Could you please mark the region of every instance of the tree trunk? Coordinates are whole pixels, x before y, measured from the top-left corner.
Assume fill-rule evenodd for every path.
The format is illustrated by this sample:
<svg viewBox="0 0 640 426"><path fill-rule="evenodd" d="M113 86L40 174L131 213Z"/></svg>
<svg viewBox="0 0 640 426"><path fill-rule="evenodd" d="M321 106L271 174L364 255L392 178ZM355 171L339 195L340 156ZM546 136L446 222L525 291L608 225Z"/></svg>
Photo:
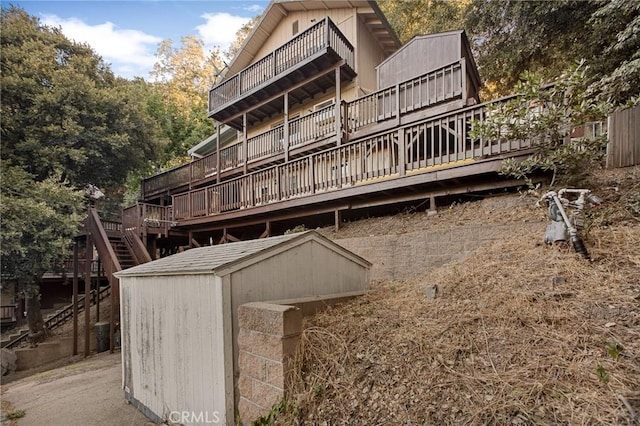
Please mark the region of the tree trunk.
<svg viewBox="0 0 640 426"><path fill-rule="evenodd" d="M39 295L32 295L25 298L27 316L27 320L29 328L29 341L33 344L37 343L43 340L45 336L44 322L42 315Z"/></svg>

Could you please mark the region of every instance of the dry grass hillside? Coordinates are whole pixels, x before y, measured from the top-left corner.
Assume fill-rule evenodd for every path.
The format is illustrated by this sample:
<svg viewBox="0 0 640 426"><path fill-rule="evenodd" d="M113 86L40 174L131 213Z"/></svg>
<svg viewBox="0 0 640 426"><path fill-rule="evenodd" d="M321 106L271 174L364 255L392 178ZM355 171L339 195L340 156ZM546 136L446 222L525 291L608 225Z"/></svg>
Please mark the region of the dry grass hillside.
<svg viewBox="0 0 640 426"><path fill-rule="evenodd" d="M277 424L361 425L486 424L638 424L640 418L640 167L601 172L591 186L606 202L590 212L586 242L593 259L586 261L566 247L541 245L542 235L532 232L515 240L500 240L485 246L466 259L403 281L372 282L372 292L350 303L335 307L308 319L296 361L300 374L294 379L297 392L275 410ZM535 208L512 209L507 212L487 211L487 203L468 203L450 207L433 218L417 213L352 222L335 235L329 228L322 231L335 239L450 225L454 220L505 220L507 214L515 215L509 220L528 220ZM437 285L439 290L436 299L426 298L426 286Z"/></svg>

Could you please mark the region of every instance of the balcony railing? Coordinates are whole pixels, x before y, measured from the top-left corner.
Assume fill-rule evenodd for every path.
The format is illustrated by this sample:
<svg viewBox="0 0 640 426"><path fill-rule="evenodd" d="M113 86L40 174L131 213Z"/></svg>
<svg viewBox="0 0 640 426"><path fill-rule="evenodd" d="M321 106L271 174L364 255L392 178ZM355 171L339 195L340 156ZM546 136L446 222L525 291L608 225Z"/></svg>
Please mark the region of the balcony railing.
<svg viewBox="0 0 640 426"><path fill-rule="evenodd" d="M143 229L150 233L167 235L169 230L173 224L172 206L161 206L145 203L139 203L122 210L122 227L124 231L133 231L139 235Z"/></svg>
<svg viewBox="0 0 640 426"><path fill-rule="evenodd" d="M339 30L335 24L327 17L312 26L266 56L228 79L213 87L209 93L209 115L210 115L241 98L245 95L286 73L317 53L329 47L345 61L354 70L354 48Z"/></svg>
<svg viewBox="0 0 640 426"><path fill-rule="evenodd" d="M390 88L379 91L345 104L345 108L341 108L342 122L349 133L360 131L371 125L393 119L421 109L427 108L439 103L462 99L466 66L463 58L459 61L398 84ZM287 149L303 147L335 135L335 106L330 106L302 117L289 121L289 138L288 145L284 139L284 124L247 140L247 160L248 164L281 154ZM143 180L143 197L203 181L216 175L218 161L215 152L207 156L161 174ZM242 142L238 142L220 150L220 172L243 166L245 161Z"/></svg>
<svg viewBox="0 0 640 426"><path fill-rule="evenodd" d="M174 219L181 220L194 218L258 206L265 203L336 190L344 187L371 183L382 177L393 178L405 173L414 173L427 170L431 166L481 157L488 157L517 152L532 146L532 140L504 140L486 141L482 139L472 139L468 132L473 121L484 121L487 114L486 105L479 105L425 120L327 150L214 185L173 196Z"/></svg>

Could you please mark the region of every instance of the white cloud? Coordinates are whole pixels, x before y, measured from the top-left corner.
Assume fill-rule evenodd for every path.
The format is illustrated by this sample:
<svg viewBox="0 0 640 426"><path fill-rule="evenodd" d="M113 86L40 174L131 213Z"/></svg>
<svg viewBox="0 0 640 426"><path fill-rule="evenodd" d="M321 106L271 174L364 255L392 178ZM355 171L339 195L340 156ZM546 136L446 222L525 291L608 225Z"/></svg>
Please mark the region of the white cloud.
<svg viewBox="0 0 640 426"><path fill-rule="evenodd" d="M61 18L55 15L45 15L40 19L43 24L54 27L60 27L65 36L77 42L89 44L107 63L111 63L113 72L118 75L129 78L136 76L147 77L156 60L155 53L158 45L163 39L137 30L119 29L111 22L95 25L90 25L77 18Z"/></svg>
<svg viewBox="0 0 640 426"><path fill-rule="evenodd" d="M263 6L256 4L255 4L245 7L245 11L246 10L250 12L258 14L258 13L262 13L263 9L264 9Z"/></svg>
<svg viewBox="0 0 640 426"><path fill-rule="evenodd" d="M236 38L236 32L245 24L249 22L250 18L231 15L227 13L206 13L200 17L206 19L205 23L196 27L197 32L204 43L206 50L213 50L214 46L219 46L222 51L226 51L230 45Z"/></svg>

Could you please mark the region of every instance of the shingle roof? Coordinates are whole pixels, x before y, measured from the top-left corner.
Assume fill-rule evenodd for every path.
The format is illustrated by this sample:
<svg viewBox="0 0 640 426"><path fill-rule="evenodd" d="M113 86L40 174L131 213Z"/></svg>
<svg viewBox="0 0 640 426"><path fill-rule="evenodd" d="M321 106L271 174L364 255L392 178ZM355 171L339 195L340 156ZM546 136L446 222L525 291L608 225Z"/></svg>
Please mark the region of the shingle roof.
<svg viewBox="0 0 640 426"><path fill-rule="evenodd" d="M286 235L219 245L196 248L124 270L113 275L119 278L125 276L160 275L175 274L189 274L210 272L257 253L302 237L310 233L320 235L312 231Z"/></svg>

